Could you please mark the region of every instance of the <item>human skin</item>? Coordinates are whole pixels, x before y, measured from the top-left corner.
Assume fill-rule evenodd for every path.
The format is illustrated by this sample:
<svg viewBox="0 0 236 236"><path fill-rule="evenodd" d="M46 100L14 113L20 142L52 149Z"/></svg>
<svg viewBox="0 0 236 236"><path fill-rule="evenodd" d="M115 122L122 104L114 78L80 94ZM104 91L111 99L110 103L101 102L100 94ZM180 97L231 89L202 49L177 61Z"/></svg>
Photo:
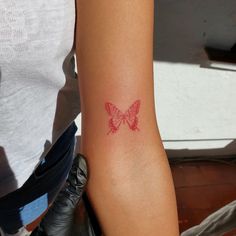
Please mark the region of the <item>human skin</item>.
<svg viewBox="0 0 236 236"><path fill-rule="evenodd" d="M158 236L174 236L179 235L175 194L171 173L159 132L155 112L153 78L153 38L154 16L154 0L121 0L117 1L103 0L77 0L76 47L76 53L78 65L78 74L81 99L82 118L81 153L87 157L89 177L86 191L100 223L104 236ZM126 113L135 101L140 101L139 108L130 113ZM112 108L107 109L108 103L114 105L120 112ZM115 125L114 132L110 130Z"/></svg>

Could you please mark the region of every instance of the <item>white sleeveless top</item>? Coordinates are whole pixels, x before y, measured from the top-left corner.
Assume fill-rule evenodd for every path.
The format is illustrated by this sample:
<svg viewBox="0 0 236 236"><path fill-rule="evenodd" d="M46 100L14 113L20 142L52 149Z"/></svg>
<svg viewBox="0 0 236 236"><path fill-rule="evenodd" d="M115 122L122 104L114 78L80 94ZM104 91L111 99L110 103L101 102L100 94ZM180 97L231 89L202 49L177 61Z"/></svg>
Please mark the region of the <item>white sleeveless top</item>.
<svg viewBox="0 0 236 236"><path fill-rule="evenodd" d="M22 185L30 175L40 160L48 151L52 145L75 118L79 112L79 99L76 75L74 71L73 48L75 20L75 0L0 0L0 197L22 186Z"/></svg>

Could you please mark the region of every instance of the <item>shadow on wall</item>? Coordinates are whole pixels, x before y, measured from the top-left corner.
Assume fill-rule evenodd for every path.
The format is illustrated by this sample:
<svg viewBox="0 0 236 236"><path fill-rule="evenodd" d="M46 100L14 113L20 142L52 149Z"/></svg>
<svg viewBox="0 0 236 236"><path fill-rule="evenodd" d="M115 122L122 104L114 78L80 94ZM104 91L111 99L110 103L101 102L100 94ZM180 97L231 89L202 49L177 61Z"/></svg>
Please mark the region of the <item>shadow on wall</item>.
<svg viewBox="0 0 236 236"><path fill-rule="evenodd" d="M154 60L159 61L174 62L192 64L200 64L204 61L208 60L207 56L204 50L204 46L209 46L219 48L219 49L230 50L235 43L236 37L235 23L236 7L236 0L228 0L227 3L222 0L197 0L193 1L183 0L155 0L155 16L154 39Z"/></svg>
<svg viewBox="0 0 236 236"><path fill-rule="evenodd" d="M224 147L223 148L207 149L195 149L197 150L191 149L166 149L166 151L168 158L180 158L191 157L195 158L198 157L198 158L194 160L201 160L201 158L202 156L205 160L207 156L209 159L213 157L215 158L219 158L228 156L229 157L236 158L236 154L235 156L236 150L236 140L233 140L233 141Z"/></svg>

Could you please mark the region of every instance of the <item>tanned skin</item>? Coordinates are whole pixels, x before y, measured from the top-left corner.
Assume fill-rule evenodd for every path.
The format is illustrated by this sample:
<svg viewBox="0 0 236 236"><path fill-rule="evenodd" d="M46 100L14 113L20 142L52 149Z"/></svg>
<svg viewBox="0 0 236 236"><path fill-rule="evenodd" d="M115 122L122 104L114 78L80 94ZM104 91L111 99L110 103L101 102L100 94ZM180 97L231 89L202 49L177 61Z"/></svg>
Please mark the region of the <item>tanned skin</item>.
<svg viewBox="0 0 236 236"><path fill-rule="evenodd" d="M153 78L153 42L154 20L154 0L77 0L76 51L78 66L78 73L82 112L82 132L80 152L86 156L89 168L89 178L86 190L103 231L103 235L110 236L175 236L179 235L174 187L170 170L159 132L155 112Z"/></svg>

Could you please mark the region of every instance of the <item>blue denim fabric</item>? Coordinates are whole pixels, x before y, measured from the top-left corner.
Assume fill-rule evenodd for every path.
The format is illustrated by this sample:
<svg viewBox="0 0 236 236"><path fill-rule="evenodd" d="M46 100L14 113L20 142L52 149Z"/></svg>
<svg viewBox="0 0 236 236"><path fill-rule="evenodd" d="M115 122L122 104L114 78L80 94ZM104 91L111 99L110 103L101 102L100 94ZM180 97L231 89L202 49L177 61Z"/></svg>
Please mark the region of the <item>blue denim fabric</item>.
<svg viewBox="0 0 236 236"><path fill-rule="evenodd" d="M64 183L71 168L73 160L75 141L75 135L77 128L74 121L65 132L61 136L52 147L42 163L38 166L34 172L28 179L21 188L1 198L0 199L0 227L7 233L15 233L19 229L37 219L48 207L52 202L63 184Z"/></svg>

